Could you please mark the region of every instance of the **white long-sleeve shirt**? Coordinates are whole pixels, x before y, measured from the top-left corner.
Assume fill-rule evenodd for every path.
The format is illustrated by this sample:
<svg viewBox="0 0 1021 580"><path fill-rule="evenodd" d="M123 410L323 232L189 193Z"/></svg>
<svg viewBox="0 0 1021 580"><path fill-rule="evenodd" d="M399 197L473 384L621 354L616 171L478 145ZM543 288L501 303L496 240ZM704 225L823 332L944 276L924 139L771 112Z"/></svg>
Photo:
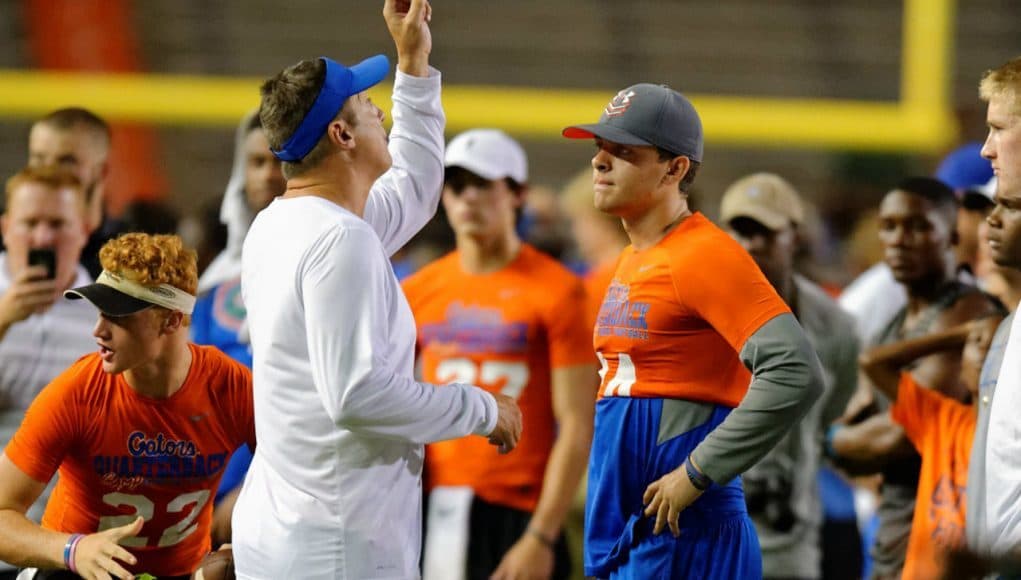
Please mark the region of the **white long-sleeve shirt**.
<svg viewBox="0 0 1021 580"><path fill-rule="evenodd" d="M1015 316L1011 326L990 407L985 446L983 450L975 449L974 453L984 453L984 474L976 474L980 482L984 482L984 518L982 529L977 530L980 543L976 548L990 551L995 554L1005 554L1021 548L1021 422L1018 418L1018 410L1021 403L1021 316ZM973 486L969 471L969 488ZM972 517L970 507L968 517Z"/></svg>
<svg viewBox="0 0 1021 580"><path fill-rule="evenodd" d="M436 208L443 178L443 117L438 71L426 79L396 74L390 149L394 167L373 185L363 219L318 196L278 199L257 216L243 247L242 288L252 341L257 449L233 517L233 549L238 578L283 578L336 579L417 578L420 546L423 443L473 434L488 434L496 425L497 409L494 397L469 384L440 389L413 379L415 327L411 311L387 259L430 219Z"/></svg>

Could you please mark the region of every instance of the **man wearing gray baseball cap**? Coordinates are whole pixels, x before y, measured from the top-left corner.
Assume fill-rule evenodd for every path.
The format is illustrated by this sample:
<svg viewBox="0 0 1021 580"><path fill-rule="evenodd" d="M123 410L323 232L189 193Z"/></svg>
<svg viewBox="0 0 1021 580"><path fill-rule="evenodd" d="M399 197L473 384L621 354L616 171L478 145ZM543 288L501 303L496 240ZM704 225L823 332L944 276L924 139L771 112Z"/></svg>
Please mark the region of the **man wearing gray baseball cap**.
<svg viewBox="0 0 1021 580"><path fill-rule="evenodd" d="M621 90L605 108L597 124L571 126L562 132L569 138L594 139L597 150L592 160L595 207L620 218L632 244L620 256L614 279L606 293L594 330L594 346L603 367L590 460L585 537L585 574L602 578L761 578L761 552L737 476L760 460L806 412L822 389L819 361L792 313L741 246L702 215L689 209L687 195L703 154L702 123L696 110L683 95L665 86L642 83ZM660 535L667 526L673 534Z"/></svg>

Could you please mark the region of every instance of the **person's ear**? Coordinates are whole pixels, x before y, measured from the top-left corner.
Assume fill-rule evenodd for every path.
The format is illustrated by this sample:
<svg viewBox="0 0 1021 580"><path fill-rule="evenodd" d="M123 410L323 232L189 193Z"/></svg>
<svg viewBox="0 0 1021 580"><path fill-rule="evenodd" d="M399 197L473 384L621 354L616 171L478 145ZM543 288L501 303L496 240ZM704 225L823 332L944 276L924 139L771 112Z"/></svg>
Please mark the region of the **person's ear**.
<svg viewBox="0 0 1021 580"><path fill-rule="evenodd" d="M349 150L355 147L355 138L348 123L341 117L330 122L328 126L327 133L332 144L342 150Z"/></svg>
<svg viewBox="0 0 1021 580"><path fill-rule="evenodd" d="M681 181L687 173L691 165L690 159L685 156L677 156L669 161L666 174L664 177L664 183L675 185Z"/></svg>
<svg viewBox="0 0 1021 580"><path fill-rule="evenodd" d="M98 181L101 183L105 183L108 177L110 170L110 163L108 158L101 163L99 171Z"/></svg>
<svg viewBox="0 0 1021 580"><path fill-rule="evenodd" d="M169 314L164 317L161 327L161 333L169 335L178 332L183 328L185 315L182 312L174 310L176 311L170 311Z"/></svg>

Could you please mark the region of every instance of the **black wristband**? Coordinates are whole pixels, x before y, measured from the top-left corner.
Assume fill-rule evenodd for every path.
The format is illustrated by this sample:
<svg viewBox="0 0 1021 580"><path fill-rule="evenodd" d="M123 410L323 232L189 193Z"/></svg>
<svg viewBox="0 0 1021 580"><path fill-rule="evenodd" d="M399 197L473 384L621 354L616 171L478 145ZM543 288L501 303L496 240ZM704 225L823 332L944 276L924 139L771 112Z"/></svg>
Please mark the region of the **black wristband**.
<svg viewBox="0 0 1021 580"><path fill-rule="evenodd" d="M713 482L709 477L698 470L692 465L689 457L684 463L684 467L688 477L694 487L700 491L705 491L711 486Z"/></svg>

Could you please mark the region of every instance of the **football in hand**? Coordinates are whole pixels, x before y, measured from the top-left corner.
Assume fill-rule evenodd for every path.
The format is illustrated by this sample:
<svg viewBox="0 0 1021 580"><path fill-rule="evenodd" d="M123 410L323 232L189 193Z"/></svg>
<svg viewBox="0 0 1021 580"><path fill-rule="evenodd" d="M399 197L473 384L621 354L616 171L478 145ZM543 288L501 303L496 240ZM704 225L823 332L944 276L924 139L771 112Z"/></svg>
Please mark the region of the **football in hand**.
<svg viewBox="0 0 1021 580"><path fill-rule="evenodd" d="M192 580L235 580L235 575L233 558L231 549L228 547L208 554L204 557L199 566L191 576Z"/></svg>

